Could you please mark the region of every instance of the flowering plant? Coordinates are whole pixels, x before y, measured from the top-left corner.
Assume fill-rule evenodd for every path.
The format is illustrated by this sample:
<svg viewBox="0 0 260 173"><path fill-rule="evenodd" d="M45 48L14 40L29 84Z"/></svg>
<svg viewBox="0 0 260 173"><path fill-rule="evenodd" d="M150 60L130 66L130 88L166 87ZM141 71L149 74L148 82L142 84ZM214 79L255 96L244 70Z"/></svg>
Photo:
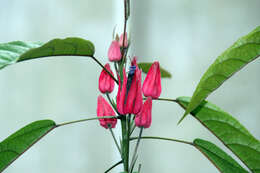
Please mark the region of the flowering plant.
<svg viewBox="0 0 260 173"><path fill-rule="evenodd" d="M203 154L222 173L247 172L259 173L260 167L260 144L259 140L249 133L247 129L232 116L215 105L205 100L208 96L219 87L236 72L253 60L260 56L260 27L258 27L247 35L241 38L216 59L216 61L210 66L201 79L192 97L179 97L175 99L160 98L163 86L161 86L161 78L172 76L167 71L162 68L158 60L152 63L142 62L136 57L130 57L128 51L131 44L127 29L127 23L130 16L130 0L124 0L124 29L121 35L114 37L108 49L107 57L109 62L104 65L94 56L95 50L94 46L90 41L80 38L73 37L64 39L55 39L43 44L18 41L0 44L0 69L16 63L33 59L54 56L80 56L89 57L95 61L102 69L98 79L98 88L101 93L97 98L96 117L62 123L58 124L51 120L42 120L31 123L16 132L4 140L0 144L0 172L4 171L5 169L34 144L47 134L57 128L80 122L94 120L98 120L101 126L110 132L120 155L120 160L105 171L108 172L118 165L122 164L124 173L141 173L141 161L138 160L138 148L141 140L145 139L164 140L182 143L193 147ZM228 154L212 142L202 139L196 139L192 142L176 139L153 136L143 136L143 130L151 127L152 121L152 107L154 100L171 102L176 103L186 111L178 123L180 123L189 113L212 133L243 162L244 166L239 163ZM119 141L113 131L119 121L121 125L121 132ZM117 89L116 97L112 98L112 92ZM139 131L139 136L133 136L133 131ZM135 146L131 148L131 141L136 141ZM147 73L143 81L142 78L142 73Z"/></svg>

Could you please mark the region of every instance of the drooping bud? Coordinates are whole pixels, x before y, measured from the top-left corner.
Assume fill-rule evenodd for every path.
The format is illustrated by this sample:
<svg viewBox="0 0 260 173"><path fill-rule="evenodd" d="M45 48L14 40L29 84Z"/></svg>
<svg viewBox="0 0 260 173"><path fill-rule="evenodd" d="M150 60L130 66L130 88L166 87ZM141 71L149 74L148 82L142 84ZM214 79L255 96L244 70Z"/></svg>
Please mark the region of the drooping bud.
<svg viewBox="0 0 260 173"><path fill-rule="evenodd" d="M108 53L108 57L110 61L120 61L122 56L121 54L120 47L119 43L116 41L112 41L112 42L109 48Z"/></svg>
<svg viewBox="0 0 260 173"><path fill-rule="evenodd" d="M97 115L98 117L109 116L114 116L116 115L110 104L100 95L98 96L97 107ZM110 125L111 128L114 128L116 126L117 120L116 118L102 118L104 119L99 119L100 125L107 129Z"/></svg>
<svg viewBox="0 0 260 173"><path fill-rule="evenodd" d="M161 92L161 78L159 62L157 61L155 62L154 62L150 68L144 81L142 89L144 96L148 97L151 96L153 98L158 98L160 96Z"/></svg>
<svg viewBox="0 0 260 173"><path fill-rule="evenodd" d="M99 77L99 89L101 93L111 93L113 91L115 83L112 77L103 69L101 72L100 76ZM107 62L104 67L114 76L112 70L111 71L110 66Z"/></svg>
<svg viewBox="0 0 260 173"><path fill-rule="evenodd" d="M137 115L135 118L135 125L139 127L149 128L151 124L152 120L152 98L150 97L148 97L146 101L144 103L142 107L142 109Z"/></svg>
<svg viewBox="0 0 260 173"><path fill-rule="evenodd" d="M124 47L122 46L127 47L128 47L127 33L125 33L125 40L124 38L124 34L121 34L119 41L119 43L120 47ZM124 44L123 46L123 42L124 40Z"/></svg>

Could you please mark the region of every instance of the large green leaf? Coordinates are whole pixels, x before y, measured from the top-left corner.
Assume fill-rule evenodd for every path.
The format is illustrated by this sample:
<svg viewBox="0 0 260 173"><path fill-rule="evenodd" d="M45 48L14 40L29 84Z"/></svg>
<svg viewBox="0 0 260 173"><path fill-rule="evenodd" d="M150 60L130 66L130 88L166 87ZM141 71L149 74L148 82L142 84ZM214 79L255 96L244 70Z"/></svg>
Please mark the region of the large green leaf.
<svg viewBox="0 0 260 173"><path fill-rule="evenodd" d="M259 26L249 34L241 38L236 42L232 46L219 56L216 60L208 69L204 74L199 83L186 110L184 114L179 123L193 110L210 94L215 90L222 85L222 83L232 76L236 72L259 56L260 56L260 26Z"/></svg>
<svg viewBox="0 0 260 173"><path fill-rule="evenodd" d="M144 62L140 62L142 63L138 63L139 68L143 69L142 70L142 72L147 73L148 73L149 70L152 64L153 63ZM170 72L169 72L163 68L162 68L160 64L160 70L162 79L163 78L171 78L171 76Z"/></svg>
<svg viewBox="0 0 260 173"><path fill-rule="evenodd" d="M249 131L234 118L229 114L225 112L216 106L204 100L196 109L190 113L203 124L207 128L223 142L233 153L237 155L237 156L252 172L256 173L260 173L260 142L255 137L251 135ZM185 110L192 99L189 97L178 97L177 101Z"/></svg>
<svg viewBox="0 0 260 173"><path fill-rule="evenodd" d="M45 44L37 43L33 43L18 41L0 44L0 69L5 67L5 66L13 64L17 62L23 61L31 59L46 57L51 56L93 56L95 51L94 45L90 42L90 41L79 38L67 38L65 39L55 39L50 41Z"/></svg>
<svg viewBox="0 0 260 173"><path fill-rule="evenodd" d="M28 149L45 135L49 132L56 127L56 125L54 121L50 120L41 120L32 123L24 127L13 134L0 143L0 172L1 172L15 160Z"/></svg>
<svg viewBox="0 0 260 173"><path fill-rule="evenodd" d="M246 173L249 171L247 171L243 168L230 156L221 149L211 142L200 139L195 139L193 143L194 143L194 146L202 152L219 170L222 173Z"/></svg>

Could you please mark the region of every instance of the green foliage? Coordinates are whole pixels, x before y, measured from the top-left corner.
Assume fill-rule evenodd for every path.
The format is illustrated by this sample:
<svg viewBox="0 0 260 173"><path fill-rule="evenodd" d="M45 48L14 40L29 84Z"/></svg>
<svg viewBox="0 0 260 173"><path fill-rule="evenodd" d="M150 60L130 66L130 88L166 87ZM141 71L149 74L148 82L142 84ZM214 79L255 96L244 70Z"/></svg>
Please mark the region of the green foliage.
<svg viewBox="0 0 260 173"><path fill-rule="evenodd" d="M208 141L207 141L200 139L195 139L193 143L194 143L195 147L201 151L219 170L220 172L225 173L247 173L247 171L243 168L231 157L218 147L214 144Z"/></svg>
<svg viewBox="0 0 260 173"><path fill-rule="evenodd" d="M260 26L259 26L249 34L241 38L236 42L216 59L214 63L210 66L201 79L192 97L191 101L188 106L183 116L179 122L180 122L206 98L210 94L219 87L229 78L236 72L259 56L260 56Z"/></svg>
<svg viewBox="0 0 260 173"><path fill-rule="evenodd" d="M216 106L204 100L196 109L190 113L203 124L207 128L223 142L235 155L242 160L245 165L254 173L260 173L260 142L250 134L248 130L229 114L225 112ZM187 97L178 97L177 101L185 110L192 99Z"/></svg>
<svg viewBox="0 0 260 173"><path fill-rule="evenodd" d="M45 44L37 43L33 43L18 41L6 43L1 43L0 46L0 69L4 68L5 66L13 64L17 62L33 59L38 58L53 56L93 56L95 52L95 50L94 46L90 41L79 38L68 38L64 39L54 39L50 41Z"/></svg>
<svg viewBox="0 0 260 173"><path fill-rule="evenodd" d="M6 43L1 43L0 46L0 69L4 68L5 66L10 65L16 63L19 59L20 55L21 55L31 49L39 47L43 44L39 43L27 43L20 41L16 41L12 42Z"/></svg>
<svg viewBox="0 0 260 173"><path fill-rule="evenodd" d="M138 64L139 68L141 68L144 73L148 73L148 72L150 68L153 63L143 62L139 63ZM162 79L163 78L171 78L171 76L170 72L169 72L163 68L162 68L160 64L160 70Z"/></svg>
<svg viewBox="0 0 260 173"><path fill-rule="evenodd" d="M1 172L15 160L35 143L38 141L45 135L49 132L56 127L56 125L54 121L50 120L41 120L32 123L24 127L13 134L0 143L0 172Z"/></svg>

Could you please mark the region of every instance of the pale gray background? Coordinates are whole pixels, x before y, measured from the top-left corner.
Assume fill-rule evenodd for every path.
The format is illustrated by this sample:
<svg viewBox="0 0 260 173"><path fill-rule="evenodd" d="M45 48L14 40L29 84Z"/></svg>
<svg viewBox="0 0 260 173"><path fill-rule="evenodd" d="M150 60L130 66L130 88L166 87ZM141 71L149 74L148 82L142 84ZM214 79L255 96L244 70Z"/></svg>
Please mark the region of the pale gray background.
<svg viewBox="0 0 260 173"><path fill-rule="evenodd" d="M201 76L214 59L240 37L248 33L260 24L260 0L254 0L247 1L241 0L217 0L213 1L203 0L132 0L132 16L129 27L131 34L132 46L131 55L137 55L140 61L147 61L160 60L161 65L170 71L173 75L172 79L162 81L163 88L162 97L173 98L180 96L191 96ZM5 68L0 73L0 116L0 140L2 140L19 128L33 121L41 119L54 119L57 123L96 116L96 99L99 93L97 83L100 69L91 59L74 57L59 57L28 61ZM5 0L1 0L0 13L0 42L6 42L15 40L34 41L47 41L53 38L64 38L70 36L76 36L91 40L96 46L96 55L103 64L107 62L107 50L111 41L113 28L117 25L117 31L121 33L122 25L122 0ZM47 172L80 173L97 173L102 172L112 164L119 160L119 156L108 132L101 128L96 121L59 128L53 131L23 155L4 172L8 173L25 172L43 173ZM260 82L259 78L260 68L260 61L256 60L234 76L208 98L211 101L233 115L250 130L256 138L260 138L259 114ZM192 147L181 144L162 141L142 141L140 148L139 160L142 164L142 173L165 173L171 172L186 173L190 172L213 173L218 172L212 164L200 153ZM154 102L153 107L153 123L150 129L144 131L144 135L152 135L184 139L190 141L198 137L210 140L223 147L212 135L189 115L180 126L176 125L183 113L182 109L174 103ZM118 173L120 169L116 169L112 172Z"/></svg>

